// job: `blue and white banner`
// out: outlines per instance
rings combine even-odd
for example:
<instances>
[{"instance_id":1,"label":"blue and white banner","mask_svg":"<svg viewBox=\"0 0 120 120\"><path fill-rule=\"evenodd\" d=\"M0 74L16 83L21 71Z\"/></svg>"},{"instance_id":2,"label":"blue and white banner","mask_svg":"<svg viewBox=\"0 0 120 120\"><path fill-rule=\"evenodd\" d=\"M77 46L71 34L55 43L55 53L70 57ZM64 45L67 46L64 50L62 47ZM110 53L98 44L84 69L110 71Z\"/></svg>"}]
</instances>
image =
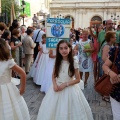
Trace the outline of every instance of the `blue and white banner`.
<instances>
[{"instance_id":1,"label":"blue and white banner","mask_svg":"<svg viewBox=\"0 0 120 120\"><path fill-rule=\"evenodd\" d=\"M61 40L63 39L65 40L69 40L70 30L70 23L71 23L70 19L66 18L68 19L51 18L48 18L46 22L46 27L47 27L46 31L47 37L46 44L47 48L56 48L57 43Z\"/></svg>"}]
</instances>

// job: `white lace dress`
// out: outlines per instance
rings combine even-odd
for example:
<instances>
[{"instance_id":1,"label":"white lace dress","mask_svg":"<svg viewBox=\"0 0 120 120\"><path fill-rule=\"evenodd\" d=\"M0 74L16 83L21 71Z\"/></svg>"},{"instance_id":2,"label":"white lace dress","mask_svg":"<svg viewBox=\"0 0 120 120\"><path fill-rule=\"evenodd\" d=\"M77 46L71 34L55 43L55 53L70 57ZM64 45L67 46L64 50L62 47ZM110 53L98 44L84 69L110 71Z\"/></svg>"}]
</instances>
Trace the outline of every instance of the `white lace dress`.
<instances>
[{"instance_id":1,"label":"white lace dress","mask_svg":"<svg viewBox=\"0 0 120 120\"><path fill-rule=\"evenodd\" d=\"M61 91L57 92L56 93L53 89L53 86L51 86L49 90L43 100L40 107L38 114L37 120L93 120L93 118L91 110L87 101L85 97L78 84L77 84L67 87ZM61 83L67 82L73 80L73 78L69 77L68 72L69 63L66 61L62 61L61 67L60 71L59 76L56 80L58 85L63 84ZM78 62L75 61L74 63L74 67L77 68L79 68Z\"/></svg>"},{"instance_id":2,"label":"white lace dress","mask_svg":"<svg viewBox=\"0 0 120 120\"><path fill-rule=\"evenodd\" d=\"M7 61L0 61L0 120L30 120L30 118L28 108L23 98L20 94L18 89L11 81L11 71L10 67L11 68L16 64L13 59L11 59Z\"/></svg>"}]
</instances>

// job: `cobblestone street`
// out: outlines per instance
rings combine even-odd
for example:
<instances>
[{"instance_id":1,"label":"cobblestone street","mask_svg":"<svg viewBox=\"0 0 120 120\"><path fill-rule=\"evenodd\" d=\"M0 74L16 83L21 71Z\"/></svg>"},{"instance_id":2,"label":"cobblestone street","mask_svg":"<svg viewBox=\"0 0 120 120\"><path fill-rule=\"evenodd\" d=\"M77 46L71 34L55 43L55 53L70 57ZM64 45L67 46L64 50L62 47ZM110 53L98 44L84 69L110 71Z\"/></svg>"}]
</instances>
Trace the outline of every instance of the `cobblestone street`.
<instances>
[{"instance_id":1,"label":"cobblestone street","mask_svg":"<svg viewBox=\"0 0 120 120\"><path fill-rule=\"evenodd\" d=\"M93 116L94 116L94 120L113 120L112 115L112 113L110 103L103 101L101 96L97 93L95 91L93 87L93 81L94 83L92 72L91 74L88 81L88 85L83 91L87 99L92 110ZM27 84L26 91L24 95L25 101L26 101L30 112L31 118L31 120L36 120L39 108L43 98L45 94L40 92L40 86L35 85L32 80L33 79L29 79L28 81L27 79Z\"/></svg>"}]
</instances>

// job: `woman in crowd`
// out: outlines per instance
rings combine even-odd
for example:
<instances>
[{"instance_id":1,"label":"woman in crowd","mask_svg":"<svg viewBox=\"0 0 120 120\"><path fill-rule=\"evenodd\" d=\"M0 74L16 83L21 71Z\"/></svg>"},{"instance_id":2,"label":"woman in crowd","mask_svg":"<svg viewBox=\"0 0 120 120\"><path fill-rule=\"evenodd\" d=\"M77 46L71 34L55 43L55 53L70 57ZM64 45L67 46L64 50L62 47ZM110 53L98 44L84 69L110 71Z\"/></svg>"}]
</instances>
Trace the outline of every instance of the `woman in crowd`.
<instances>
[{"instance_id":1,"label":"woman in crowd","mask_svg":"<svg viewBox=\"0 0 120 120\"><path fill-rule=\"evenodd\" d=\"M99 32L102 30L102 26L101 25L97 26L96 27L95 31L92 31L92 25L91 23L89 29L90 27L90 33L93 38L93 44L94 50L92 54L92 58L94 65L94 81L96 81L98 77L97 70L97 60L98 48L98 44L97 40Z\"/></svg>"},{"instance_id":2,"label":"woman in crowd","mask_svg":"<svg viewBox=\"0 0 120 120\"><path fill-rule=\"evenodd\" d=\"M12 52L11 50L12 54L12 56L15 60L18 65L20 66L21 56L20 52L21 54L20 50L21 48L20 47L22 44L18 38L20 37L20 33L18 29L14 29L12 32L12 36L13 34L10 44Z\"/></svg>"},{"instance_id":3,"label":"woman in crowd","mask_svg":"<svg viewBox=\"0 0 120 120\"><path fill-rule=\"evenodd\" d=\"M1 36L4 32L7 27L5 23L1 22L0 23L0 39L1 37Z\"/></svg>"},{"instance_id":4,"label":"woman in crowd","mask_svg":"<svg viewBox=\"0 0 120 120\"><path fill-rule=\"evenodd\" d=\"M116 32L112 31L108 31L105 36L105 44L104 42L100 50L100 51L102 58L102 66L103 64L106 60L108 58L110 49L114 44L116 40ZM101 98L107 102L109 102L109 96L104 96Z\"/></svg>"},{"instance_id":5,"label":"woman in crowd","mask_svg":"<svg viewBox=\"0 0 120 120\"><path fill-rule=\"evenodd\" d=\"M79 67L81 79L82 79L83 72L85 72L85 79L84 84L86 88L87 86L87 82L89 75L89 71L90 73L93 69L93 64L91 56L91 54L94 50L93 46L92 41L88 39L88 37L89 33L87 29L84 29L82 33L83 38L81 39L80 40L78 44L79 56L79 66L81 67Z\"/></svg>"},{"instance_id":6,"label":"woman in crowd","mask_svg":"<svg viewBox=\"0 0 120 120\"><path fill-rule=\"evenodd\" d=\"M120 120L120 74L119 76L120 72L120 45L119 45L117 46L116 46L110 49L109 56L109 57L105 62L103 65L103 69L105 73L109 75L113 84L115 84L115 86L111 94L110 95L110 99L113 115L113 120ZM115 63L116 66L118 71L118 74L117 74L110 69L111 65L112 65L114 60L115 54L116 49L118 49L117 55ZM113 36L114 39L116 36Z\"/></svg>"}]
</instances>

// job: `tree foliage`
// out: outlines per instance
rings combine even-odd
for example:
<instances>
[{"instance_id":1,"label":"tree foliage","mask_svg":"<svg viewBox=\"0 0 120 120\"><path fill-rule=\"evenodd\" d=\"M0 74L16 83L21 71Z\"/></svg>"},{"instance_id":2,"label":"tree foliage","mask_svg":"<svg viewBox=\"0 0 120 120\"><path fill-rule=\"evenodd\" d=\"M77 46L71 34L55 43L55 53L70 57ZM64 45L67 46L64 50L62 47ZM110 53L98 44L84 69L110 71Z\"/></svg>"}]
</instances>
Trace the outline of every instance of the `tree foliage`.
<instances>
[{"instance_id":1,"label":"tree foliage","mask_svg":"<svg viewBox=\"0 0 120 120\"><path fill-rule=\"evenodd\" d=\"M8 18L8 21L10 21L10 17L11 9L12 1L14 4L15 13L16 17L17 17L20 11L20 8L18 4L17 6L17 2L16 4L15 0L1 0L1 7L2 13L6 13Z\"/></svg>"}]
</instances>

